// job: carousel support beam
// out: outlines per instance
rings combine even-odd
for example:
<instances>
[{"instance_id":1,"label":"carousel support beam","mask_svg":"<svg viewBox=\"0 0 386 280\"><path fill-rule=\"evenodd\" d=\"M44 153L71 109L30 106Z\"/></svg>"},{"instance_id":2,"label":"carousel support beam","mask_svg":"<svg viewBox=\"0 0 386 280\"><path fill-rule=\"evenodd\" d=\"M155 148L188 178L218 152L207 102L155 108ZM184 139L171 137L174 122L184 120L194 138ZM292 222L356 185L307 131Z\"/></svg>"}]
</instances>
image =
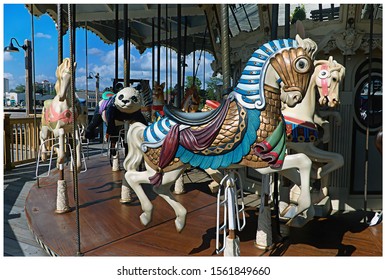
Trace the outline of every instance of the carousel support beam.
<instances>
[{"instance_id":1,"label":"carousel support beam","mask_svg":"<svg viewBox=\"0 0 386 280\"><path fill-rule=\"evenodd\" d=\"M118 44L119 38L119 4L115 4L115 70L114 79L113 90L115 94L116 92L116 88L118 81L118 52L119 48Z\"/></svg>"},{"instance_id":2,"label":"carousel support beam","mask_svg":"<svg viewBox=\"0 0 386 280\"><path fill-rule=\"evenodd\" d=\"M158 15L157 22L158 20L157 27L157 81L159 85L161 83L160 78L160 67L161 61L160 63L161 55L161 4L158 4Z\"/></svg>"},{"instance_id":3,"label":"carousel support beam","mask_svg":"<svg viewBox=\"0 0 386 280\"><path fill-rule=\"evenodd\" d=\"M290 4L285 4L285 27L284 38L290 38Z\"/></svg>"},{"instance_id":4,"label":"carousel support beam","mask_svg":"<svg viewBox=\"0 0 386 280\"><path fill-rule=\"evenodd\" d=\"M228 5L226 4L221 4L221 36L222 58L222 63L223 85L223 92L226 93L226 92L230 87L230 54L229 31L229 16Z\"/></svg>"},{"instance_id":5,"label":"carousel support beam","mask_svg":"<svg viewBox=\"0 0 386 280\"><path fill-rule=\"evenodd\" d=\"M152 84L153 82L152 88L154 88L155 76L155 25L154 18L152 18Z\"/></svg>"},{"instance_id":6,"label":"carousel support beam","mask_svg":"<svg viewBox=\"0 0 386 280\"><path fill-rule=\"evenodd\" d=\"M184 41L183 58L183 67L182 82L182 86L181 99L183 99L184 95L185 85L186 67L187 66L186 61L186 57L187 39L187 16L185 16L184 19L185 19L184 34Z\"/></svg>"},{"instance_id":7,"label":"carousel support beam","mask_svg":"<svg viewBox=\"0 0 386 280\"><path fill-rule=\"evenodd\" d=\"M367 225L367 216L366 211L367 213L368 178L369 143L370 118L371 114L372 106L372 97L371 93L372 87L372 74L373 42L373 36L374 18L373 14L374 8L372 3L370 6L370 23L369 46L369 53L368 64L369 62L368 71L368 83L367 102L367 106L366 111L368 117L366 119L366 133L365 154L365 158L364 191L364 221Z\"/></svg>"},{"instance_id":8,"label":"carousel support beam","mask_svg":"<svg viewBox=\"0 0 386 280\"><path fill-rule=\"evenodd\" d=\"M130 50L131 30L130 23L128 19L128 4L124 4L124 86L127 87L129 86L130 76Z\"/></svg>"},{"instance_id":9,"label":"carousel support beam","mask_svg":"<svg viewBox=\"0 0 386 280\"><path fill-rule=\"evenodd\" d=\"M182 99L181 80L182 75L181 68L181 62L182 64L181 57L181 51L182 47L181 40L182 22L181 11L181 4L177 4L177 17L178 21L177 28L177 40L178 44L177 57L177 87L176 89L177 91L175 99L175 107L176 105L179 109L180 108Z\"/></svg>"},{"instance_id":10,"label":"carousel support beam","mask_svg":"<svg viewBox=\"0 0 386 280\"><path fill-rule=\"evenodd\" d=\"M62 17L63 13L62 4L57 4L57 12L58 16L57 21L58 42L58 65L60 65L62 63L63 59L63 24Z\"/></svg>"},{"instance_id":11,"label":"carousel support beam","mask_svg":"<svg viewBox=\"0 0 386 280\"><path fill-rule=\"evenodd\" d=\"M271 175L263 175L266 176L272 176L273 184L273 189L274 189L273 193L274 211L274 215L276 218L276 222L277 232L280 234L279 208L279 202L278 181L279 181L277 173L275 173ZM279 4L272 4L272 15L271 32L272 30L271 36L271 40L276 40L278 37L278 20L279 8ZM267 236L267 242L268 246L270 246L272 242L272 230L270 233L271 236ZM266 222L269 223L269 228L272 222L268 221ZM264 204L264 207L267 208L267 204ZM270 217L266 218L270 220ZM267 199L268 201L268 196Z\"/></svg>"},{"instance_id":12,"label":"carousel support beam","mask_svg":"<svg viewBox=\"0 0 386 280\"><path fill-rule=\"evenodd\" d=\"M71 80L71 84L72 108L75 108L75 70L74 68L75 48L76 50L74 37L75 33L75 21L76 23L75 14L75 5L68 4L68 17L69 27L70 35L69 33L70 49L70 62ZM81 253L80 232L79 205L78 175L77 158L77 154L78 153L74 152L73 157L74 161L73 170L73 178L74 192L76 216L77 234L77 250L76 255L80 256L84 254ZM73 146L75 149L77 138L76 140L77 130L76 119L74 118L72 129L73 137ZM58 181L58 192L60 191L59 186L63 187L63 192L64 190L67 195L67 191L65 191L65 182ZM62 183L64 183L64 188L62 184Z\"/></svg>"},{"instance_id":13,"label":"carousel support beam","mask_svg":"<svg viewBox=\"0 0 386 280\"><path fill-rule=\"evenodd\" d=\"M271 40L274 40L278 38L278 14L279 4L272 4L272 14L271 31Z\"/></svg>"}]
</instances>

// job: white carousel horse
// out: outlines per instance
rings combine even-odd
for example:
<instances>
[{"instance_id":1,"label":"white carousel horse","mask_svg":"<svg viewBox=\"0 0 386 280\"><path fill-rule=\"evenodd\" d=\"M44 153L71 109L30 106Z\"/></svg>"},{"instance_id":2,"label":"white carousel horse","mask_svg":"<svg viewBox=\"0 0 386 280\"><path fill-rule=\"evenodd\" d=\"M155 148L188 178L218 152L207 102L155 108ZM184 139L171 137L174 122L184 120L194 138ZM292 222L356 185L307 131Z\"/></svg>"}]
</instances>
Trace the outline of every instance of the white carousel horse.
<instances>
[{"instance_id":1,"label":"white carousel horse","mask_svg":"<svg viewBox=\"0 0 386 280\"><path fill-rule=\"evenodd\" d=\"M312 192L312 202L317 203L327 195L328 179L328 174L337 169L343 166L344 161L342 155L320 149L315 144L319 139L316 125L320 125L324 130L323 139L325 143L329 141L329 125L328 121L324 119L327 115L325 111L322 117L321 115L323 111L318 114L316 111L316 98L321 106L326 105L329 107L335 107L339 102L339 83L344 78L345 72L345 67L333 60L330 56L328 60L321 60L315 61L315 71L311 78L307 93L303 101L292 108L284 105L282 112L286 122L287 136L287 148L296 152L306 154L311 160L319 165L324 164L311 173L311 178L316 179L321 179L322 184L319 192ZM296 195L293 195L293 200L296 200ZM296 193L296 188L291 193ZM296 186L299 183L295 182Z\"/></svg>"},{"instance_id":2,"label":"white carousel horse","mask_svg":"<svg viewBox=\"0 0 386 280\"><path fill-rule=\"evenodd\" d=\"M185 225L187 211L174 197L169 188L188 166L217 169L239 168L241 166L249 166L264 174L281 171L290 178L300 173L302 190L294 218L306 214L311 205L310 190L310 177L311 161L303 154L285 156L285 129L281 113L281 101L291 106L301 101L306 91L313 68L313 57L317 48L315 43L309 39L303 40L297 35L296 42L290 39L273 41L265 44L255 51L244 70L237 86L223 101L221 106L216 111L191 114L175 112L165 105L165 117L148 127L139 123L132 124L128 130L129 152L124 162L126 172L122 182L121 201L131 201L129 186L133 189L140 201L143 212L140 216L141 223L146 225L151 221L153 207L143 190L141 184L153 184L153 190L168 202L176 213L175 223L177 231L181 231ZM144 158L146 171L136 171Z\"/></svg>"},{"instance_id":3,"label":"white carousel horse","mask_svg":"<svg viewBox=\"0 0 386 280\"><path fill-rule=\"evenodd\" d=\"M72 133L72 125L74 121L78 116L80 112L80 103L76 101L76 108L71 108L70 81L71 83L70 58L65 58L62 63L57 68L56 73L57 81L55 85L56 96L52 99L46 100L42 111L40 139L43 144L48 137L48 133L49 131L53 132L55 138L59 138L58 160L58 164L64 163L65 155L65 150L64 146L65 140L64 138L67 133ZM76 163L79 171L81 166L80 147L77 144L76 149L78 158ZM42 144L42 159L46 160L46 146ZM79 135L75 135L75 139L79 139ZM76 62L74 64L73 70L76 66Z\"/></svg>"},{"instance_id":4,"label":"white carousel horse","mask_svg":"<svg viewBox=\"0 0 386 280\"><path fill-rule=\"evenodd\" d=\"M40 139L41 141L41 156L43 161L45 161L47 157L47 152L46 141L48 138L50 132L52 132L55 138L58 138L57 158L57 164L60 170L63 170L63 164L65 160L65 136L69 134L73 135L73 125L80 112L80 104L77 99L75 103L76 104L75 108L72 108L70 91L71 73L70 58L65 58L61 64L57 67L56 74L57 80L55 86L56 96L50 100L46 100L42 111ZM57 213L64 213L69 211L67 193L64 178L60 178L58 184ZM77 128L75 132L76 145L75 149L77 157L76 165L78 173L80 172L81 164L81 147L79 131ZM76 67L76 63L74 63L73 72Z\"/></svg>"}]
</instances>

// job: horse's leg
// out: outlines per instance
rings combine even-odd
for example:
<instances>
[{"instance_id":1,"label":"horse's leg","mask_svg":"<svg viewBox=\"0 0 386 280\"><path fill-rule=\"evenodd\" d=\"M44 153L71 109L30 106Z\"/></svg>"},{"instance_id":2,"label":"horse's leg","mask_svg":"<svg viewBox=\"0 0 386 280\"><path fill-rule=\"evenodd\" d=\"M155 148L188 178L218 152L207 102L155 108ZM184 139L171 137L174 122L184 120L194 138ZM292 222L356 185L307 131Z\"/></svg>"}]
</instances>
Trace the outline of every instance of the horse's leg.
<instances>
[{"instance_id":1,"label":"horse's leg","mask_svg":"<svg viewBox=\"0 0 386 280\"><path fill-rule=\"evenodd\" d=\"M110 137L110 154L112 161L111 163L112 167L112 171L120 171L119 164L119 154L117 150L116 143L117 145L117 139L116 141L115 137Z\"/></svg>"},{"instance_id":2,"label":"horse's leg","mask_svg":"<svg viewBox=\"0 0 386 280\"><path fill-rule=\"evenodd\" d=\"M58 130L57 128L57 135L54 135L58 137L59 142L58 155L57 162L58 164L62 164L64 163L65 155L65 132L63 128L59 128Z\"/></svg>"},{"instance_id":3,"label":"horse's leg","mask_svg":"<svg viewBox=\"0 0 386 280\"><path fill-rule=\"evenodd\" d=\"M82 164L81 157L81 140L80 133L78 129L76 129L75 132L76 145L75 150L76 148L77 162L77 172L80 172Z\"/></svg>"},{"instance_id":4,"label":"horse's leg","mask_svg":"<svg viewBox=\"0 0 386 280\"><path fill-rule=\"evenodd\" d=\"M299 153L300 154L287 155L280 170L270 168L270 167L259 169L256 170L262 174L266 174L274 172L279 172L284 176L297 179L294 175L294 171L300 175L300 183L299 185L301 189L298 200L298 205L294 206L291 212L293 212L292 216L288 223L292 225L296 225L292 223L293 219L301 214L305 214L307 220L313 217L313 211L313 207L311 207L310 184L310 174L312 162L305 154ZM302 213L309 208L312 208L308 213ZM292 169L297 169L298 171Z\"/></svg>"},{"instance_id":5,"label":"horse's leg","mask_svg":"<svg viewBox=\"0 0 386 280\"><path fill-rule=\"evenodd\" d=\"M174 194L184 194L186 192L184 186L183 175L181 174L177 179L175 182L174 187Z\"/></svg>"},{"instance_id":6,"label":"horse's leg","mask_svg":"<svg viewBox=\"0 0 386 280\"><path fill-rule=\"evenodd\" d=\"M126 176L123 176L122 181L121 194L120 203L124 204L126 203L130 203L132 200L131 194L131 190L128 183L126 179Z\"/></svg>"},{"instance_id":7,"label":"horse's leg","mask_svg":"<svg viewBox=\"0 0 386 280\"><path fill-rule=\"evenodd\" d=\"M167 202L174 210L176 215L175 224L177 232L181 232L185 225L186 221L186 217L187 211L175 198L172 193L170 189L172 184L178 179L176 178L182 177L181 174L184 169L179 169L165 173L164 172L163 178L163 182L161 186L157 187L153 187L153 190Z\"/></svg>"},{"instance_id":8,"label":"horse's leg","mask_svg":"<svg viewBox=\"0 0 386 280\"><path fill-rule=\"evenodd\" d=\"M321 179L321 187L320 191L319 198L315 198L314 200L320 200L328 194L329 180L329 176L328 174L337 169L343 166L344 162L343 156L340 154L327 151L319 149L311 143L304 144L300 145L294 145L294 150L305 153L313 162L320 163L324 163L326 164L319 168L314 176L317 179Z\"/></svg>"},{"instance_id":9,"label":"horse's leg","mask_svg":"<svg viewBox=\"0 0 386 280\"><path fill-rule=\"evenodd\" d=\"M46 161L47 157L47 149L45 141L48 137L48 127L46 126L42 126L40 133L40 140L42 145L41 146L41 157L43 161Z\"/></svg>"},{"instance_id":10,"label":"horse's leg","mask_svg":"<svg viewBox=\"0 0 386 280\"><path fill-rule=\"evenodd\" d=\"M65 151L64 153L65 145L65 132L63 128L60 128L55 131L55 137L58 137L59 141L59 147L57 150L58 155L57 162L58 167L59 171L59 178L57 182L57 190L56 213L61 214L66 213L70 211L68 196L66 180L65 182L64 177L64 164L63 166L65 155Z\"/></svg>"}]
</instances>

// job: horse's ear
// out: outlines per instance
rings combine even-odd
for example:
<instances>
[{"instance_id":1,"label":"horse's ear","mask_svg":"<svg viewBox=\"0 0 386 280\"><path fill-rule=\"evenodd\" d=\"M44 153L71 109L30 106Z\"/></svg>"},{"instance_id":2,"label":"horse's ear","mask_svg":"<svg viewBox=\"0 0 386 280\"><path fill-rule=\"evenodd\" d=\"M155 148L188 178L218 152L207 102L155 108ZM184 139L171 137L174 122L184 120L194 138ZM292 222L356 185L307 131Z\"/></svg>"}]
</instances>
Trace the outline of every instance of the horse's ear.
<instances>
[{"instance_id":1,"label":"horse's ear","mask_svg":"<svg viewBox=\"0 0 386 280\"><path fill-rule=\"evenodd\" d=\"M296 34L297 34L302 38L304 39L305 37L305 29L303 24L302 21L298 20L297 20L295 24L296 26Z\"/></svg>"},{"instance_id":2,"label":"horse's ear","mask_svg":"<svg viewBox=\"0 0 386 280\"><path fill-rule=\"evenodd\" d=\"M330 55L328 60L330 64L333 63L333 57L331 56Z\"/></svg>"}]
</instances>

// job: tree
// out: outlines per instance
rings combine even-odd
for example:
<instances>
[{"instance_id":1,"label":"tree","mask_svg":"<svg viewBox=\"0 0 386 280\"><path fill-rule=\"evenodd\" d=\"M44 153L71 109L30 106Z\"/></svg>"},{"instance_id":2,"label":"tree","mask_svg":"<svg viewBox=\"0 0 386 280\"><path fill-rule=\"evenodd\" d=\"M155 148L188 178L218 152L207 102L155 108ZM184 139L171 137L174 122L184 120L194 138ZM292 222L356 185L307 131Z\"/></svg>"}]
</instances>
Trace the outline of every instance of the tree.
<instances>
[{"instance_id":1,"label":"tree","mask_svg":"<svg viewBox=\"0 0 386 280\"><path fill-rule=\"evenodd\" d=\"M297 23L296 22L297 20L301 20L301 21L306 19L306 13L304 4L299 5L301 6L297 6L291 16L291 24Z\"/></svg>"},{"instance_id":2,"label":"tree","mask_svg":"<svg viewBox=\"0 0 386 280\"><path fill-rule=\"evenodd\" d=\"M206 87L207 93L207 99L212 100L220 100L221 96L220 92L222 84L223 84L222 78L218 77L211 77L209 81L208 83L207 81L207 89Z\"/></svg>"},{"instance_id":3,"label":"tree","mask_svg":"<svg viewBox=\"0 0 386 280\"><path fill-rule=\"evenodd\" d=\"M25 91L25 85L20 84L18 85L17 85L15 89L13 91L17 93L24 93Z\"/></svg>"},{"instance_id":4,"label":"tree","mask_svg":"<svg viewBox=\"0 0 386 280\"><path fill-rule=\"evenodd\" d=\"M187 76L185 80L185 88L190 88L193 84L193 76ZM195 77L195 84L198 90L201 88L202 83L199 78Z\"/></svg>"}]
</instances>

